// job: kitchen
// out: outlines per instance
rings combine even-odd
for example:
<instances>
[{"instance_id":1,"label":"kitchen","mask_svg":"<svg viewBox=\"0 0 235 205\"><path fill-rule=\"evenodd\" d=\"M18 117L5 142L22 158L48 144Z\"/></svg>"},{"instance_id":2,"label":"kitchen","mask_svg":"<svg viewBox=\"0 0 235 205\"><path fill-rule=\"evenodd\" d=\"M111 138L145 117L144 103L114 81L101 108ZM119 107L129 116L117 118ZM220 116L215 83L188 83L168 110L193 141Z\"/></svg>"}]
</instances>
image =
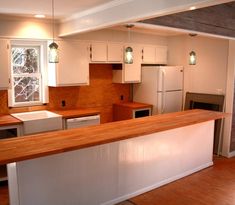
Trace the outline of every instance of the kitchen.
<instances>
[{"instance_id":1,"label":"kitchen","mask_svg":"<svg viewBox=\"0 0 235 205\"><path fill-rule=\"evenodd\" d=\"M149 34L145 34L136 32L131 32L131 38L129 39L126 31L115 29L107 29L78 35L76 40L88 43L93 42L130 43L140 46L145 45L167 46L168 50L168 65L183 65L185 70L184 77L184 87L185 91L204 93L221 94L227 93L226 84L227 73L228 51L229 45L233 43L229 40L209 37L198 36L192 39L187 34L167 36L161 36ZM1 91L1 113L6 114L16 112L30 111L44 109L54 110L63 109L74 109L80 107L94 108L99 110L101 114L101 123L111 122L113 118L112 113L112 104L120 102L127 102L132 99L132 89L130 84L119 84L113 83L113 71L116 71L110 63L103 63L98 62L90 64L89 70L90 76L90 86L56 87L49 87L49 102L47 105L24 108L8 108L7 99L7 91ZM12 36L20 38L30 38L33 30L22 29L21 25L30 25L28 21L21 19L14 20L9 17L1 21L6 21L10 24L8 28L2 36ZM51 35L51 31L50 24L39 20L31 20L35 23L33 29L36 39L48 39ZM188 54L192 45L197 52L198 65L192 66L188 65ZM48 36L45 35L45 31L48 31ZM36 28L40 29L36 34ZM211 73L213 73L213 79L211 79ZM207 83L210 78L211 84ZM70 40L66 38L67 41L72 41ZM39 27L34 27L39 25Z\"/></svg>"}]
</instances>

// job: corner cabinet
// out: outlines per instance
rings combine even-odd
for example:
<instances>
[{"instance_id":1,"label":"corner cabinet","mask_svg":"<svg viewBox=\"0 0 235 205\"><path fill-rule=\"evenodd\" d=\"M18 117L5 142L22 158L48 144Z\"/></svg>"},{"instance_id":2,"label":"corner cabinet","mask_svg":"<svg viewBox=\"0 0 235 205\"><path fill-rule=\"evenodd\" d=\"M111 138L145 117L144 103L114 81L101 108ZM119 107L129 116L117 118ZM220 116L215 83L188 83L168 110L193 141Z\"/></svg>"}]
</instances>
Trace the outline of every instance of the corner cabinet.
<instances>
[{"instance_id":1,"label":"corner cabinet","mask_svg":"<svg viewBox=\"0 0 235 205\"><path fill-rule=\"evenodd\" d=\"M167 46L144 46L142 50L142 63L147 64L167 64L167 53L168 51Z\"/></svg>"},{"instance_id":2,"label":"corner cabinet","mask_svg":"<svg viewBox=\"0 0 235 205\"><path fill-rule=\"evenodd\" d=\"M141 46L137 45L129 45L124 48L131 46L133 50L133 64L127 64L123 63L122 66L123 67L113 69L113 82L116 83L137 83L141 82L141 60L142 50Z\"/></svg>"},{"instance_id":3,"label":"corner cabinet","mask_svg":"<svg viewBox=\"0 0 235 205\"><path fill-rule=\"evenodd\" d=\"M70 86L89 85L89 44L85 42L81 42L68 40L64 40L56 42L58 44L59 48L59 63L49 63L48 70L48 85L51 86L55 87L64 86Z\"/></svg>"},{"instance_id":4,"label":"corner cabinet","mask_svg":"<svg viewBox=\"0 0 235 205\"><path fill-rule=\"evenodd\" d=\"M9 88L10 84L10 70L9 66L10 58L9 60L10 55L9 46L9 40L4 39L0 39L0 63L1 61L0 68L0 90L7 90Z\"/></svg>"}]
</instances>

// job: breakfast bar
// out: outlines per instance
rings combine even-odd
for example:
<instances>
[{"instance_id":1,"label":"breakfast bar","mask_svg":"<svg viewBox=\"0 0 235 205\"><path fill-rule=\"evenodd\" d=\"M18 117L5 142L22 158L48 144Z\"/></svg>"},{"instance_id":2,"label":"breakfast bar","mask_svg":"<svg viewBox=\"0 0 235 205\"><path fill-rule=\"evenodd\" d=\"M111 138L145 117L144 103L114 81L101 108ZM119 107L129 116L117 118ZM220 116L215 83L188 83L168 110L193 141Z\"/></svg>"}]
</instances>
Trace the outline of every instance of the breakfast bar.
<instances>
[{"instance_id":1,"label":"breakfast bar","mask_svg":"<svg viewBox=\"0 0 235 205\"><path fill-rule=\"evenodd\" d=\"M0 164L8 164L8 174L10 198L10 203L16 205L22 204L27 205L53 205L76 204L83 205L114 204L181 178L212 165L213 147L214 120L223 118L229 115L224 113L204 110L189 110L180 112L159 115L115 122L75 129L51 132L15 138L0 141Z\"/></svg>"}]
</instances>

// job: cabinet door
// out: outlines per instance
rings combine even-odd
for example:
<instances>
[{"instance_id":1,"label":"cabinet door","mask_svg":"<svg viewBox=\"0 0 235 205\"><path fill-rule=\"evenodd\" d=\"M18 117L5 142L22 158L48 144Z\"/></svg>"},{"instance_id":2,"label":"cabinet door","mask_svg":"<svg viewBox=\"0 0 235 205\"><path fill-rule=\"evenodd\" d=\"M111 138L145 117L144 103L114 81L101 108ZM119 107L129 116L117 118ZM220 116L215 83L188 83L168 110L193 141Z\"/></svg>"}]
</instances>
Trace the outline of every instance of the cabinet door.
<instances>
[{"instance_id":1,"label":"cabinet door","mask_svg":"<svg viewBox=\"0 0 235 205\"><path fill-rule=\"evenodd\" d=\"M156 48L156 63L159 64L167 64L167 47L165 46L159 46L157 47Z\"/></svg>"},{"instance_id":2,"label":"cabinet door","mask_svg":"<svg viewBox=\"0 0 235 205\"><path fill-rule=\"evenodd\" d=\"M89 66L88 49L89 45L86 43L81 43L81 42L65 40L66 41L62 41L58 42L59 48L59 63L55 64L50 64L48 75L49 79L49 86L68 86L81 85L85 85L89 84Z\"/></svg>"},{"instance_id":3,"label":"cabinet door","mask_svg":"<svg viewBox=\"0 0 235 205\"><path fill-rule=\"evenodd\" d=\"M114 43L109 43L108 46L108 61L111 62L122 62L123 60L123 46L122 44Z\"/></svg>"},{"instance_id":4,"label":"cabinet door","mask_svg":"<svg viewBox=\"0 0 235 205\"><path fill-rule=\"evenodd\" d=\"M91 61L94 62L103 62L107 61L107 47L106 43L92 43L91 46Z\"/></svg>"},{"instance_id":5,"label":"cabinet door","mask_svg":"<svg viewBox=\"0 0 235 205\"><path fill-rule=\"evenodd\" d=\"M10 83L9 80L10 79L9 72L9 54L9 41L4 39L0 39L0 90L7 89L8 89Z\"/></svg>"},{"instance_id":6,"label":"cabinet door","mask_svg":"<svg viewBox=\"0 0 235 205\"><path fill-rule=\"evenodd\" d=\"M125 64L123 65L124 73L124 82L127 83L134 83L141 82L141 64L142 50L141 46L135 45L131 45L131 46L133 50L133 64Z\"/></svg>"},{"instance_id":7,"label":"cabinet door","mask_svg":"<svg viewBox=\"0 0 235 205\"><path fill-rule=\"evenodd\" d=\"M155 63L156 59L156 51L155 47L151 46L144 46L143 48L142 55L143 63Z\"/></svg>"}]
</instances>

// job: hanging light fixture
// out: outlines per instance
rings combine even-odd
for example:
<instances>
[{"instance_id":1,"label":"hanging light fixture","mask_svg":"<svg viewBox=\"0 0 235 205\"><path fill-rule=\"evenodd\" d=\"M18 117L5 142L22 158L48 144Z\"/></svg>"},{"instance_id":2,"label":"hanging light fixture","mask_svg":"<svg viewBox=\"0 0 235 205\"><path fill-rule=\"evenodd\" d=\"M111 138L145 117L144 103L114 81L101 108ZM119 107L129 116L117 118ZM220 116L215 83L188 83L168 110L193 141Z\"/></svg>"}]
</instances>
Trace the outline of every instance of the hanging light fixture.
<instances>
[{"instance_id":1,"label":"hanging light fixture","mask_svg":"<svg viewBox=\"0 0 235 205\"><path fill-rule=\"evenodd\" d=\"M193 51L192 51L188 54L190 55L189 60L189 65L196 65L196 53Z\"/></svg>"},{"instance_id":2,"label":"hanging light fixture","mask_svg":"<svg viewBox=\"0 0 235 205\"><path fill-rule=\"evenodd\" d=\"M196 65L196 52L192 50L189 54L189 65ZM192 34L189 34L190 37L194 37L198 35L196 34L190 33Z\"/></svg>"},{"instance_id":3,"label":"hanging light fixture","mask_svg":"<svg viewBox=\"0 0 235 205\"><path fill-rule=\"evenodd\" d=\"M54 14L54 0L52 0L52 23L53 37L53 41L49 46L49 63L58 63L59 61L58 50L58 46L54 41L54 32L55 28L54 30L55 25Z\"/></svg>"},{"instance_id":4,"label":"hanging light fixture","mask_svg":"<svg viewBox=\"0 0 235 205\"><path fill-rule=\"evenodd\" d=\"M125 53L125 57L124 61L125 59L125 64L132 64L133 62L133 51L132 47L128 46L127 48L126 46ZM125 28L128 28L128 42L130 42L130 29L135 25L131 24L129 24L125 26L127 27Z\"/></svg>"}]
</instances>

